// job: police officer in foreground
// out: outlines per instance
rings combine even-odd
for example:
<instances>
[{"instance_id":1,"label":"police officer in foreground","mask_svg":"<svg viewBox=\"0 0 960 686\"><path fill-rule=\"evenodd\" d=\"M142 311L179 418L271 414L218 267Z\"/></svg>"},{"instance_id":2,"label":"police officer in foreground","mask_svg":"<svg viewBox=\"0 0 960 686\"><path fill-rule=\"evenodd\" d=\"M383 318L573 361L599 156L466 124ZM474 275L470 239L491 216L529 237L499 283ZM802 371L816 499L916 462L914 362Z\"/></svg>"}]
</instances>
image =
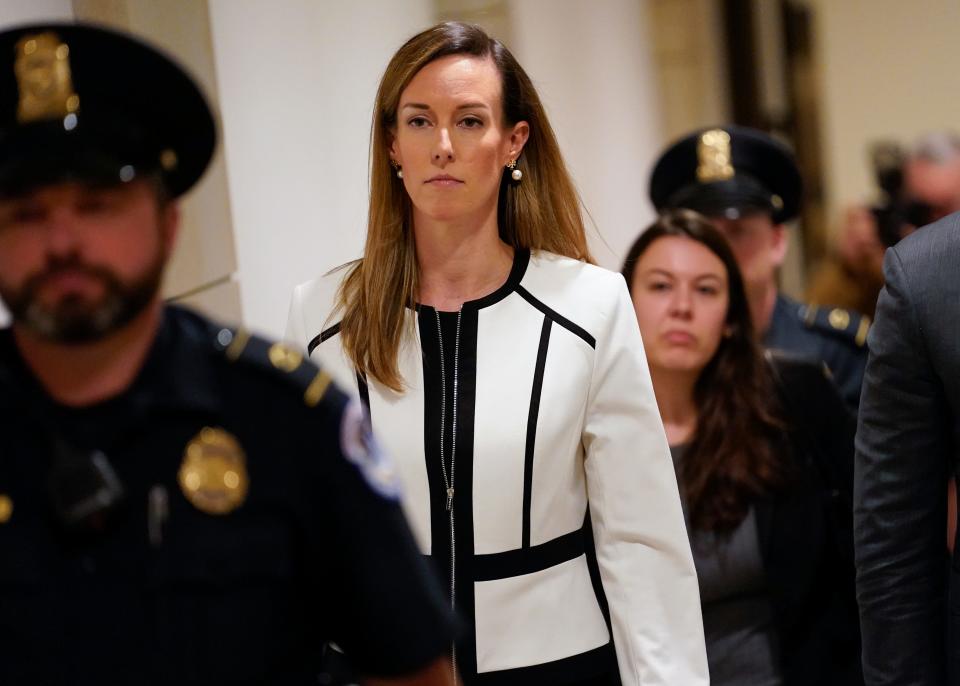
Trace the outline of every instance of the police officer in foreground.
<instances>
[{"instance_id":1,"label":"police officer in foreground","mask_svg":"<svg viewBox=\"0 0 960 686\"><path fill-rule=\"evenodd\" d=\"M825 362L850 409L857 410L867 355L866 344L869 319L846 309L799 304L778 291L777 272L785 258L788 241L784 224L797 215L801 199L802 182L793 156L787 148L760 131L742 127L729 126L694 132L670 146L661 156L652 171L649 194L656 209L687 208L704 214L728 238L742 272L754 324L766 347Z\"/></svg>"},{"instance_id":2,"label":"police officer in foreground","mask_svg":"<svg viewBox=\"0 0 960 686\"><path fill-rule=\"evenodd\" d=\"M203 95L174 62L137 40L104 29L77 25L25 26L0 33L0 294L13 316L12 328L0 332L0 684L324 684L319 665L324 640L340 643L371 684L450 684L451 620L403 521L392 471L367 434L362 412L298 353L161 302L157 290L178 229L177 199L200 179L215 147L215 125Z\"/></svg>"}]
</instances>

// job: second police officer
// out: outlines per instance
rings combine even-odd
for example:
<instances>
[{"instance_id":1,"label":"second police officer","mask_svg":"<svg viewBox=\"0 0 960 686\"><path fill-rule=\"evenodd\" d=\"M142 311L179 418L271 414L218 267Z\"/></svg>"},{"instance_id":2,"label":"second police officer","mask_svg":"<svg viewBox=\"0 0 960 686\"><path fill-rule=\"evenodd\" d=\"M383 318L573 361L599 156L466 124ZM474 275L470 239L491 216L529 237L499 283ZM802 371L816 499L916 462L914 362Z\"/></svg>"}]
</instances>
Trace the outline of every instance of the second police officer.
<instances>
[{"instance_id":1,"label":"second police officer","mask_svg":"<svg viewBox=\"0 0 960 686\"><path fill-rule=\"evenodd\" d=\"M866 342L869 319L843 308L827 308L801 304L780 292L776 275L786 256L788 241L785 224L797 215L801 202L802 180L791 151L763 132L743 127L727 126L693 132L670 146L659 158L652 173L648 192L656 209L687 208L703 213L727 237L743 275L754 325L766 347L825 363L850 409L856 412L867 357Z\"/></svg>"}]
</instances>

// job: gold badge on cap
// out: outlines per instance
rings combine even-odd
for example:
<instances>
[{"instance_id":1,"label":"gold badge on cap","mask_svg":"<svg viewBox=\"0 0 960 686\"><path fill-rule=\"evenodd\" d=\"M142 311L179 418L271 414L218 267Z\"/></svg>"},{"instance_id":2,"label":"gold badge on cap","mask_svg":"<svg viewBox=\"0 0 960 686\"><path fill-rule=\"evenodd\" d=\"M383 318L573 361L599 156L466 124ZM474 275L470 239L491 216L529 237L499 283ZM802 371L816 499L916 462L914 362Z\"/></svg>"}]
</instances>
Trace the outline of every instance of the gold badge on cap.
<instances>
[{"instance_id":1,"label":"gold badge on cap","mask_svg":"<svg viewBox=\"0 0 960 686\"><path fill-rule=\"evenodd\" d=\"M730 136L727 132L721 129L715 129L704 132L699 138L697 150L698 158L697 177L699 182L706 183L726 180L732 178L735 172L732 162Z\"/></svg>"},{"instance_id":2,"label":"gold badge on cap","mask_svg":"<svg viewBox=\"0 0 960 686\"><path fill-rule=\"evenodd\" d=\"M235 437L223 429L206 427L187 444L177 479L185 496L195 507L208 514L221 515L230 513L243 503L247 495L249 484L244 451Z\"/></svg>"},{"instance_id":3,"label":"gold badge on cap","mask_svg":"<svg viewBox=\"0 0 960 686\"><path fill-rule=\"evenodd\" d=\"M61 118L76 112L81 101L73 88L68 46L53 32L26 35L17 42L14 70L18 86L19 98L17 117L19 123L24 124L40 120Z\"/></svg>"}]
</instances>

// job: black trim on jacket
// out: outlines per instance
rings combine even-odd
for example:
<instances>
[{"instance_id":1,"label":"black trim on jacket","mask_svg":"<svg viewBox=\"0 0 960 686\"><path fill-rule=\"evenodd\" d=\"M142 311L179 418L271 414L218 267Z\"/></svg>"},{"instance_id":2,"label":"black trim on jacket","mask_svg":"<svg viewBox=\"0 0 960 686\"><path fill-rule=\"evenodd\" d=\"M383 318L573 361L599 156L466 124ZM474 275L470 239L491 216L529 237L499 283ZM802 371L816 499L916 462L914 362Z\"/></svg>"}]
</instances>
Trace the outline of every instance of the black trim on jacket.
<instances>
[{"instance_id":1,"label":"black trim on jacket","mask_svg":"<svg viewBox=\"0 0 960 686\"><path fill-rule=\"evenodd\" d=\"M530 261L530 250L516 250L509 277L499 289L482 298L464 303L460 315L459 359L457 366L458 397L453 505L456 531L456 611L465 621L456 647L458 667L466 686L502 686L545 684L553 686L619 686L620 680L613 640L596 649L555 661L525 667L477 674L476 653L475 582L506 578L542 571L585 554L598 603L612 637L606 599L600 581L588 515L585 526L539 545L530 545L534 449L546 361L554 325L560 326L595 349L597 340L583 328L553 310L520 285ZM543 319L528 414L524 463L522 547L494 554L474 555L473 474L479 311L499 302L515 292L543 315ZM416 305L423 374L424 404L424 446L430 505L431 553L427 556L449 593L451 556L449 518L440 447L443 382L440 365L440 341L437 329L437 315L433 307ZM443 435L443 451L448 467L452 448L453 384L457 312L438 312L443 335L447 401ZM308 347L309 351L340 332L339 322L315 337ZM368 388L358 375L361 395L369 408Z\"/></svg>"},{"instance_id":2,"label":"black trim on jacket","mask_svg":"<svg viewBox=\"0 0 960 686\"><path fill-rule=\"evenodd\" d=\"M552 320L545 316L543 321L531 394L526 433L522 510L522 548L530 548L531 510L533 468L536 433L547 353L549 344Z\"/></svg>"}]
</instances>

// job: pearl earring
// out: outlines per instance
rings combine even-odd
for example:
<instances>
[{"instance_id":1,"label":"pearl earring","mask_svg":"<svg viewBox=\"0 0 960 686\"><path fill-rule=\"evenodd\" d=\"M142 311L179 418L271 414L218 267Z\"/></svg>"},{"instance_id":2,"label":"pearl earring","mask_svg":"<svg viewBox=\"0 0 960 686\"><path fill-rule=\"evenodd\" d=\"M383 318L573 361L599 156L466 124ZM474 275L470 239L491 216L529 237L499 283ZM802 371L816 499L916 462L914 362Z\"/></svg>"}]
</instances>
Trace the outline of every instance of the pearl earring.
<instances>
[{"instance_id":1,"label":"pearl earring","mask_svg":"<svg viewBox=\"0 0 960 686\"><path fill-rule=\"evenodd\" d=\"M399 179L403 179L403 175L402 168L399 163L395 160L389 161L396 171L396 177Z\"/></svg>"},{"instance_id":2,"label":"pearl earring","mask_svg":"<svg viewBox=\"0 0 960 686\"><path fill-rule=\"evenodd\" d=\"M512 180L516 182L520 182L522 178L523 174L521 170L516 168L517 162L516 158L507 165L507 168L512 170L511 175Z\"/></svg>"}]
</instances>

